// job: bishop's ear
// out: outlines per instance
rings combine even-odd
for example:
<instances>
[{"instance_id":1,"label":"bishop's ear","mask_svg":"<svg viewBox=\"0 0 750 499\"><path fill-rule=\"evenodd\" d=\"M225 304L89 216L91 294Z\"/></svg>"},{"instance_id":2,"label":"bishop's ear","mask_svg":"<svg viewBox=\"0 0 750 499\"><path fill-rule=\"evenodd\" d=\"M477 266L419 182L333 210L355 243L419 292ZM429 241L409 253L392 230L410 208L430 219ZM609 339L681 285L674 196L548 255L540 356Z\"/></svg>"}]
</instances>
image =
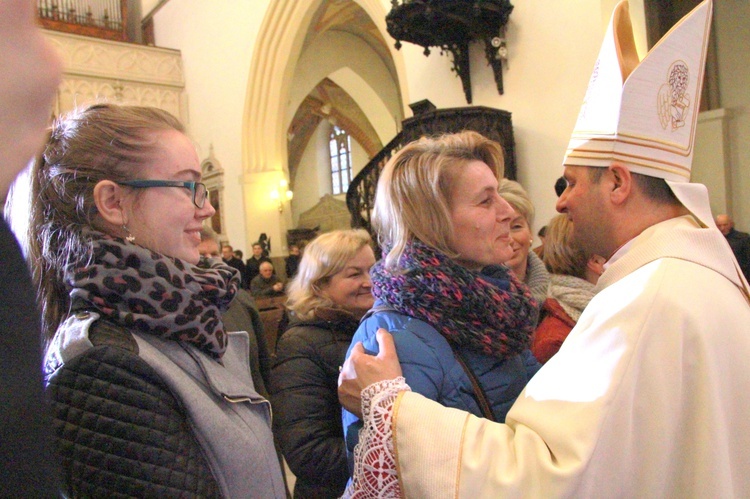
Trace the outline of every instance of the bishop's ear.
<instances>
[{"instance_id":1,"label":"bishop's ear","mask_svg":"<svg viewBox=\"0 0 750 499\"><path fill-rule=\"evenodd\" d=\"M611 175L612 189L610 196L614 204L620 204L627 200L631 193L633 186L633 177L629 169L625 166L614 162L608 169Z\"/></svg>"}]
</instances>

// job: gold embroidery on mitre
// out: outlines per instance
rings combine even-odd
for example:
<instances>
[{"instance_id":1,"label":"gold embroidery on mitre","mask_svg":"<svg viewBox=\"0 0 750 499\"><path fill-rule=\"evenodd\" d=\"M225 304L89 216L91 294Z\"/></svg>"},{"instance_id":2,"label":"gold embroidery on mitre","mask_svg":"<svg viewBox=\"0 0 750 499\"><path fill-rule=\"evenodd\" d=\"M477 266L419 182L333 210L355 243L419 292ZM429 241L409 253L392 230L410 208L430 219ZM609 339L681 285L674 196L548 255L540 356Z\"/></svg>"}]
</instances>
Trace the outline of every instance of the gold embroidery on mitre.
<instances>
[{"instance_id":1,"label":"gold embroidery on mitre","mask_svg":"<svg viewBox=\"0 0 750 499\"><path fill-rule=\"evenodd\" d=\"M670 67L667 76L667 82L660 87L657 98L657 111L661 125L665 130L669 126L672 131L685 126L688 114L690 110L690 96L687 92L689 80L689 69L686 63L681 60L676 60Z\"/></svg>"}]
</instances>

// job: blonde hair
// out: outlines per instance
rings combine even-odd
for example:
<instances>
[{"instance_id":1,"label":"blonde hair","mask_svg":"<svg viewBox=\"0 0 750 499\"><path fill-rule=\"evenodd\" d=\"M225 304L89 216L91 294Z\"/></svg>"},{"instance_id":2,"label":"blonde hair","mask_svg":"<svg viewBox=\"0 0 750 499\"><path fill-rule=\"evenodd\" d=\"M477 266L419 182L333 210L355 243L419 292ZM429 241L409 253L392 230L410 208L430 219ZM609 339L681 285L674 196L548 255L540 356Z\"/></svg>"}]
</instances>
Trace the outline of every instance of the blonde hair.
<instances>
[{"instance_id":1,"label":"blonde hair","mask_svg":"<svg viewBox=\"0 0 750 499\"><path fill-rule=\"evenodd\" d=\"M344 269L346 265L363 247L371 245L372 240L367 231L360 229L354 230L338 230L322 234L306 245L296 275L289 286L288 293L287 307L291 310L301 319L309 319L313 317L316 309L337 307L332 301L322 293L322 287L329 282L330 278Z\"/></svg>"},{"instance_id":2,"label":"blonde hair","mask_svg":"<svg viewBox=\"0 0 750 499\"><path fill-rule=\"evenodd\" d=\"M532 201L521 184L515 181L507 179L501 179L499 183L498 190L499 195L513 207L526 221L530 229L533 224L535 216L535 210Z\"/></svg>"},{"instance_id":3,"label":"blonde hair","mask_svg":"<svg viewBox=\"0 0 750 499\"><path fill-rule=\"evenodd\" d=\"M395 267L407 244L415 239L444 253L453 259L458 255L448 246L453 234L450 212L450 195L452 182L461 172L461 167L472 161L481 161L487 164L497 178L502 177L504 170L504 155L501 145L471 130L459 133L419 139L407 145L396 153L384 167L378 183L373 212L373 228L378 232L378 242L387 253L384 264L388 267Z\"/></svg>"},{"instance_id":4,"label":"blonde hair","mask_svg":"<svg viewBox=\"0 0 750 499\"><path fill-rule=\"evenodd\" d=\"M586 270L589 257L573 240L573 224L566 216L561 214L553 218L548 225L543 254L543 260L549 272L553 274L574 276L582 279L586 278Z\"/></svg>"}]
</instances>

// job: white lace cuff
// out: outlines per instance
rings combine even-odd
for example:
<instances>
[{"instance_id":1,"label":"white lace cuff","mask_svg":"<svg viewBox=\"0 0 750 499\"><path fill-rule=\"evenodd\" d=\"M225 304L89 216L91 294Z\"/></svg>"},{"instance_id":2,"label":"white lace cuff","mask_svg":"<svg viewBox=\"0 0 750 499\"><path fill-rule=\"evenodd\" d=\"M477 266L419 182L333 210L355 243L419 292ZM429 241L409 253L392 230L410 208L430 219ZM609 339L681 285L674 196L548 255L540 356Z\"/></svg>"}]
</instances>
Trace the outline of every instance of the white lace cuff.
<instances>
[{"instance_id":1,"label":"white lace cuff","mask_svg":"<svg viewBox=\"0 0 750 499\"><path fill-rule=\"evenodd\" d=\"M400 498L400 488L396 470L395 455L393 446L392 419L395 401L400 391L412 391L402 376L394 379L382 381L368 386L362 392L363 427L359 434L359 441L354 450L354 474L350 485L344 494L344 498Z\"/></svg>"}]
</instances>

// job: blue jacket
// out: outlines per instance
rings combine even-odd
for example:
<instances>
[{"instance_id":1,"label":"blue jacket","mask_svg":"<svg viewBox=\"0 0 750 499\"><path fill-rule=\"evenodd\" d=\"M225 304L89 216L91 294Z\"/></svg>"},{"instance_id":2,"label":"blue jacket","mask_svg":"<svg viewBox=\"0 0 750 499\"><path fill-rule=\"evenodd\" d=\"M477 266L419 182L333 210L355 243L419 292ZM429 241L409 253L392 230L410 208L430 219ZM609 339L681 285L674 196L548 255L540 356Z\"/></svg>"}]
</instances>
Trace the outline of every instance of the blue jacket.
<instances>
[{"instance_id":1,"label":"blue jacket","mask_svg":"<svg viewBox=\"0 0 750 499\"><path fill-rule=\"evenodd\" d=\"M399 313L394 310L384 310L373 314L363 320L353 338L347 356L351 353L352 346L361 341L366 351L377 353L376 331L381 327L392 333L403 374L412 391L419 393L446 406L468 411L479 417L483 416L470 379L454 355L453 350L444 337L435 329L425 322ZM493 412L495 421L504 422L506 414L529 380L542 367L528 350L502 360L468 349L459 349L464 361L471 369L482 387ZM356 442L356 430L349 436L349 427L359 428L359 420L355 415L343 409L343 420L349 452ZM383 302L377 300L373 308L383 307Z\"/></svg>"}]
</instances>

